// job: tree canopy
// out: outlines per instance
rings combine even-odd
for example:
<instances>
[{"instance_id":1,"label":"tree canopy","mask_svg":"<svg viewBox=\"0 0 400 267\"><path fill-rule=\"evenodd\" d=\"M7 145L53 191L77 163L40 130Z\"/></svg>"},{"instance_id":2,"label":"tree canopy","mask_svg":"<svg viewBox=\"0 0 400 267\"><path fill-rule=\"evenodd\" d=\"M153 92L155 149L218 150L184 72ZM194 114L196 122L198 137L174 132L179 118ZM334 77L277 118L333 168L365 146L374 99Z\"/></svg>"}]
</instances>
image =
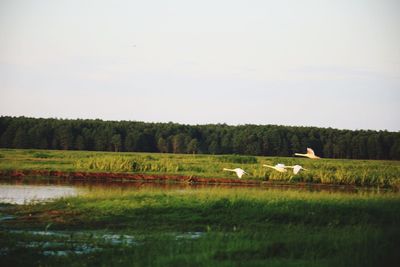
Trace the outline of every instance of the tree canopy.
<instances>
[{"instance_id":1,"label":"tree canopy","mask_svg":"<svg viewBox=\"0 0 400 267\"><path fill-rule=\"evenodd\" d=\"M109 121L78 119L74 120L64 119L51 119L1 116L0 120L0 147L7 148L27 148L73 150L124 151L174 153L233 154L259 155L270 156L290 156L297 152L304 152L307 147L313 148L317 155L328 158L375 159L400 159L400 132L361 130L341 130L329 128L283 126L275 125L246 125L232 126L224 124L190 125L185 125L174 123L150 123L134 121Z\"/></svg>"}]
</instances>

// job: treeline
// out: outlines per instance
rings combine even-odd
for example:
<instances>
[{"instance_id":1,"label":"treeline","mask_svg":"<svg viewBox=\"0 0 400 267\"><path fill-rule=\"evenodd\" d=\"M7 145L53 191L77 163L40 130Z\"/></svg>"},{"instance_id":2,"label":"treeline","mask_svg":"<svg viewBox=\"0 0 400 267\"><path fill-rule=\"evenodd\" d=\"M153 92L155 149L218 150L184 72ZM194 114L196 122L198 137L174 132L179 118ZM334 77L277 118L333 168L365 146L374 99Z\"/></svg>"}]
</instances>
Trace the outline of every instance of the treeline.
<instances>
[{"instance_id":1,"label":"treeline","mask_svg":"<svg viewBox=\"0 0 400 267\"><path fill-rule=\"evenodd\" d=\"M175 153L230 154L262 155L269 156L290 156L297 152L305 152L306 147L312 147L319 156L330 158L377 159L400 159L400 132L360 130L355 131L327 128L305 127L294 127L270 125L252 125L230 126L225 124L193 125L184 125L173 123L152 123L123 121L44 119L2 116L0 120L0 146L4 148L27 148L73 150L120 151Z\"/></svg>"}]
</instances>

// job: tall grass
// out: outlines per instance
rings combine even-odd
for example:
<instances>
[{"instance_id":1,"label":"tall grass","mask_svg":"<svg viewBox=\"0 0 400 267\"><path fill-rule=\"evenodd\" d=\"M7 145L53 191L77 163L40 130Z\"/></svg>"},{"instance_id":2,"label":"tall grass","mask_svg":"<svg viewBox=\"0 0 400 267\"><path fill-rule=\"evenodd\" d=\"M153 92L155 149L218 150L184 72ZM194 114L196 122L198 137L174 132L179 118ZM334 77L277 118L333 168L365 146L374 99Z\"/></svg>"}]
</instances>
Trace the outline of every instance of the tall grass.
<instances>
[{"instance_id":1,"label":"tall grass","mask_svg":"<svg viewBox=\"0 0 400 267\"><path fill-rule=\"evenodd\" d=\"M131 227L135 229L158 230L164 229L173 230L180 229L188 231L206 231L209 225L212 229L230 230L236 227L242 229L264 229L268 223L279 224L301 224L310 226L347 225L377 225L396 226L400 221L400 200L398 194L394 193L379 194L372 192L366 192L355 194L320 192L269 190L258 188L245 188L227 189L221 188L183 189L173 189L169 190L154 188L143 188L127 190L126 188L103 188L89 187L85 193L78 197L63 199L41 205L27 205L16 208L20 216L37 214L27 222L32 226L36 224L45 226L49 223L54 223L53 227L60 227L85 225L86 228L96 228L100 224L106 224L113 228L126 227ZM54 210L60 210L57 216L60 220L55 220L48 212Z\"/></svg>"},{"instance_id":2,"label":"tall grass","mask_svg":"<svg viewBox=\"0 0 400 267\"><path fill-rule=\"evenodd\" d=\"M123 153L101 152L32 150L19 150L1 149L0 169L44 169L66 171L132 172L155 174L171 174L217 178L236 178L235 174L223 171L223 168L235 168L240 167L251 175L246 175L241 179L256 179L266 181L307 182L337 184L345 184L361 186L387 186L400 188L400 161L348 160L325 159L313 160L301 158L279 157L262 157L231 155L195 155L144 153ZM262 166L262 164L274 165L278 163L283 163L287 165L299 164L309 170L294 175L290 170L286 173L280 173Z\"/></svg>"},{"instance_id":3,"label":"tall grass","mask_svg":"<svg viewBox=\"0 0 400 267\"><path fill-rule=\"evenodd\" d=\"M222 162L246 164L254 164L258 162L257 158L253 156L249 156L233 155L224 155L222 156L217 156L217 159Z\"/></svg>"},{"instance_id":4,"label":"tall grass","mask_svg":"<svg viewBox=\"0 0 400 267\"><path fill-rule=\"evenodd\" d=\"M163 159L155 161L147 156L141 157L133 156L135 157L123 156L96 156L91 158L77 160L75 163L76 169L81 169L98 171L121 172L141 172L164 173L174 173L183 171L185 169L183 165L167 159ZM197 172L202 172L201 168L193 168Z\"/></svg>"},{"instance_id":5,"label":"tall grass","mask_svg":"<svg viewBox=\"0 0 400 267\"><path fill-rule=\"evenodd\" d=\"M100 171L117 172L129 172L133 171L134 162L130 159L126 157L118 156L104 156L102 157L94 157L83 160L78 160L75 164L78 169L84 169Z\"/></svg>"}]
</instances>

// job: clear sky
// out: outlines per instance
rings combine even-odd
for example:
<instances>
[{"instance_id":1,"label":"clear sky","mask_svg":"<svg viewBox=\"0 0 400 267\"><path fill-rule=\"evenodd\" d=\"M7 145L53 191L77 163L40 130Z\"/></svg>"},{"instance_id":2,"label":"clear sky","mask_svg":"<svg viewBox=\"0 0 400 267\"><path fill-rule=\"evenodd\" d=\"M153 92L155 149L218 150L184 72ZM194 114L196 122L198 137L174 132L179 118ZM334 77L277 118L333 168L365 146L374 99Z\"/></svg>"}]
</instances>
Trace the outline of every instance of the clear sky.
<instances>
[{"instance_id":1,"label":"clear sky","mask_svg":"<svg viewBox=\"0 0 400 267\"><path fill-rule=\"evenodd\" d=\"M70 118L97 118L111 120L134 120L158 122L175 122L193 124L217 123L240 124L272 124L327 127L400 131L400 1L396 0L258 0L208 0L196 1L182 0L110 1L40 0L0 0L0 115Z\"/></svg>"}]
</instances>

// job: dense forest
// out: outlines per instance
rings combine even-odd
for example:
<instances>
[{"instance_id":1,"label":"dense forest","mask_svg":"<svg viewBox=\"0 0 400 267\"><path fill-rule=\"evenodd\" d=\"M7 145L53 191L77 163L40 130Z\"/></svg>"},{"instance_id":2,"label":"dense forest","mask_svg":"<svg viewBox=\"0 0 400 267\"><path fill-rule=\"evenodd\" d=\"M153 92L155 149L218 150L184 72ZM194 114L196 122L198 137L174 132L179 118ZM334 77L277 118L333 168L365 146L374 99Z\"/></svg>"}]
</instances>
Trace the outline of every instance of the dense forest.
<instances>
[{"instance_id":1,"label":"dense forest","mask_svg":"<svg viewBox=\"0 0 400 267\"><path fill-rule=\"evenodd\" d=\"M379 159L400 159L400 132L360 130L355 131L327 128L305 127L294 127L271 125L249 125L231 126L224 124L192 125L185 125L173 123L150 123L131 121L76 120L31 118L2 116L0 120L0 148L26 148L76 150L121 151L176 153L231 154L263 155L268 156L290 156L297 152L305 152L306 147L312 147L319 156L330 158Z\"/></svg>"}]
</instances>

